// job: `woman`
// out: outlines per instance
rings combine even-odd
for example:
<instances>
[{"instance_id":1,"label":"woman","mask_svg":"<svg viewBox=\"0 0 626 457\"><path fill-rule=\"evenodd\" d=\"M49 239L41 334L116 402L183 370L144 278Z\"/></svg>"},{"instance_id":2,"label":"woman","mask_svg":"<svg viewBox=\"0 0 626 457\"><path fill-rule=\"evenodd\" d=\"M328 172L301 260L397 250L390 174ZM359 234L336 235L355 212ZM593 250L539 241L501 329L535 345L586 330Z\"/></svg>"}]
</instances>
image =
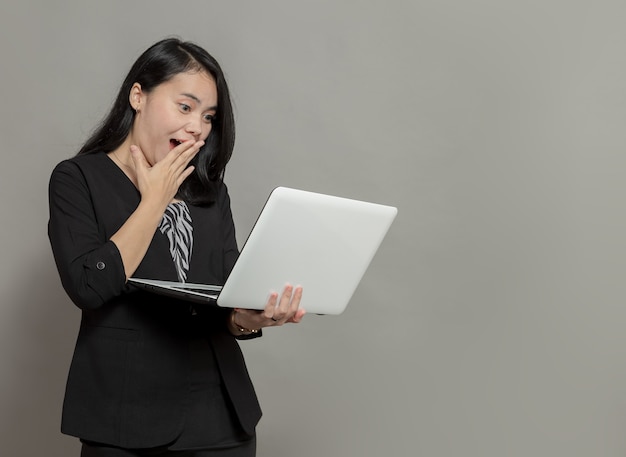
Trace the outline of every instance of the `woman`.
<instances>
[{"instance_id":1,"label":"woman","mask_svg":"<svg viewBox=\"0 0 626 457\"><path fill-rule=\"evenodd\" d=\"M255 426L262 415L236 339L260 337L262 328L300 322L305 312L299 307L302 289L287 285L280 296L272 292L263 311L198 306L132 289L125 283L130 276L203 283L223 284L238 255L228 193L222 178L234 146L234 122L227 84L218 63L203 49L191 43L169 38L149 47L132 66L107 117L74 158L61 162L52 173L49 190L50 215L49 236L62 285L83 314L67 384L61 432L81 438L83 457L165 455L206 456L255 456Z\"/></svg>"}]
</instances>

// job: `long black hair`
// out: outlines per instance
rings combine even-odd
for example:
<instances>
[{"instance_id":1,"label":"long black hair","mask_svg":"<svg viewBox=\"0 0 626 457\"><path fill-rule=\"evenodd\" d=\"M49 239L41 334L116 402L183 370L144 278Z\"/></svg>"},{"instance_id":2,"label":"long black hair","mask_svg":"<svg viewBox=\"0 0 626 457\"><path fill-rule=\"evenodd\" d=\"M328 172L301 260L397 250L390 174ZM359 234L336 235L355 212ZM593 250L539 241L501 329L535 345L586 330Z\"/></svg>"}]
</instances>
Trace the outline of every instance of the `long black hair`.
<instances>
[{"instance_id":1,"label":"long black hair","mask_svg":"<svg viewBox=\"0 0 626 457\"><path fill-rule=\"evenodd\" d=\"M176 38L167 38L156 43L147 49L134 63L124 81L110 111L79 151L77 155L113 151L121 145L129 134L134 121L135 113L129 102L129 94L134 83L140 83L143 92L149 92L159 85L169 80L178 74L190 71L205 71L213 77L217 85L218 102L217 111L212 122L212 130L204 145L192 161L195 169L179 189L178 197L193 204L206 205L211 203L215 196L215 183L223 179L225 168L231 157L235 140L235 128L233 112L228 88L223 72L217 61L205 50L194 43L182 41Z\"/></svg>"}]
</instances>

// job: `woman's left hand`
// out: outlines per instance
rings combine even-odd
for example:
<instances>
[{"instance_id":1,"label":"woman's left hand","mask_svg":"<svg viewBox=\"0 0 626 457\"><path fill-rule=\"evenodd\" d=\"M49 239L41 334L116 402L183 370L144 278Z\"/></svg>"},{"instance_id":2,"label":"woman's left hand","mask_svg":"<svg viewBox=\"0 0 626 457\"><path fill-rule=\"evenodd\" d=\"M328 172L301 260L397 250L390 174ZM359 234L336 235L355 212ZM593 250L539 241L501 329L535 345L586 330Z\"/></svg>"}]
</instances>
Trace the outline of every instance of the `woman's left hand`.
<instances>
[{"instance_id":1,"label":"woman's left hand","mask_svg":"<svg viewBox=\"0 0 626 457\"><path fill-rule=\"evenodd\" d=\"M300 323L306 312L300 305L303 290L301 286L294 286L287 284L284 289L279 300L278 293L272 292L269 297L265 307L262 311L237 308L233 311L235 314L233 320L236 325L242 328L253 330L258 330L262 328L269 327L281 326L286 323Z\"/></svg>"}]
</instances>

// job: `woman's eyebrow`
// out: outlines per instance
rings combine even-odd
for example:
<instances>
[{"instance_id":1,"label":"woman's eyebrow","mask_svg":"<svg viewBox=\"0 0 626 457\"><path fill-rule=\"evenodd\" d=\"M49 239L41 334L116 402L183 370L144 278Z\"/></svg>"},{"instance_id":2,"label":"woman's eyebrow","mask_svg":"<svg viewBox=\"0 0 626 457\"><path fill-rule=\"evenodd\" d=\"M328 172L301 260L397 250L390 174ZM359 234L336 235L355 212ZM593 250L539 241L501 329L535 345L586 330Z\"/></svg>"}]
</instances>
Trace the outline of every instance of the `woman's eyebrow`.
<instances>
[{"instance_id":1,"label":"woman's eyebrow","mask_svg":"<svg viewBox=\"0 0 626 457\"><path fill-rule=\"evenodd\" d=\"M182 93L181 95L185 97L189 98L193 100L200 105L202 104L202 101L196 96L192 94L188 93ZM208 110L217 110L217 105L205 109Z\"/></svg>"}]
</instances>

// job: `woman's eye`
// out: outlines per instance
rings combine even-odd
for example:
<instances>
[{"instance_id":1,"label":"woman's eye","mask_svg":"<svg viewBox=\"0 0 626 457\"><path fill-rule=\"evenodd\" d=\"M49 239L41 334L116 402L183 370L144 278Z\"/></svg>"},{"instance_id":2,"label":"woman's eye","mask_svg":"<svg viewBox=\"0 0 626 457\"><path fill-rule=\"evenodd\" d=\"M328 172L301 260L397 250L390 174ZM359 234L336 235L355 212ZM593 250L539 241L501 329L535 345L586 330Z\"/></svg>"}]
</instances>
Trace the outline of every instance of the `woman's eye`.
<instances>
[{"instance_id":1,"label":"woman's eye","mask_svg":"<svg viewBox=\"0 0 626 457\"><path fill-rule=\"evenodd\" d=\"M210 123L212 123L214 119L214 115L213 115L208 114L204 116L204 118L205 122Z\"/></svg>"},{"instance_id":2,"label":"woman's eye","mask_svg":"<svg viewBox=\"0 0 626 457\"><path fill-rule=\"evenodd\" d=\"M187 112L191 110L189 109L191 109L189 105L183 104L182 103L179 105L182 111Z\"/></svg>"}]
</instances>

